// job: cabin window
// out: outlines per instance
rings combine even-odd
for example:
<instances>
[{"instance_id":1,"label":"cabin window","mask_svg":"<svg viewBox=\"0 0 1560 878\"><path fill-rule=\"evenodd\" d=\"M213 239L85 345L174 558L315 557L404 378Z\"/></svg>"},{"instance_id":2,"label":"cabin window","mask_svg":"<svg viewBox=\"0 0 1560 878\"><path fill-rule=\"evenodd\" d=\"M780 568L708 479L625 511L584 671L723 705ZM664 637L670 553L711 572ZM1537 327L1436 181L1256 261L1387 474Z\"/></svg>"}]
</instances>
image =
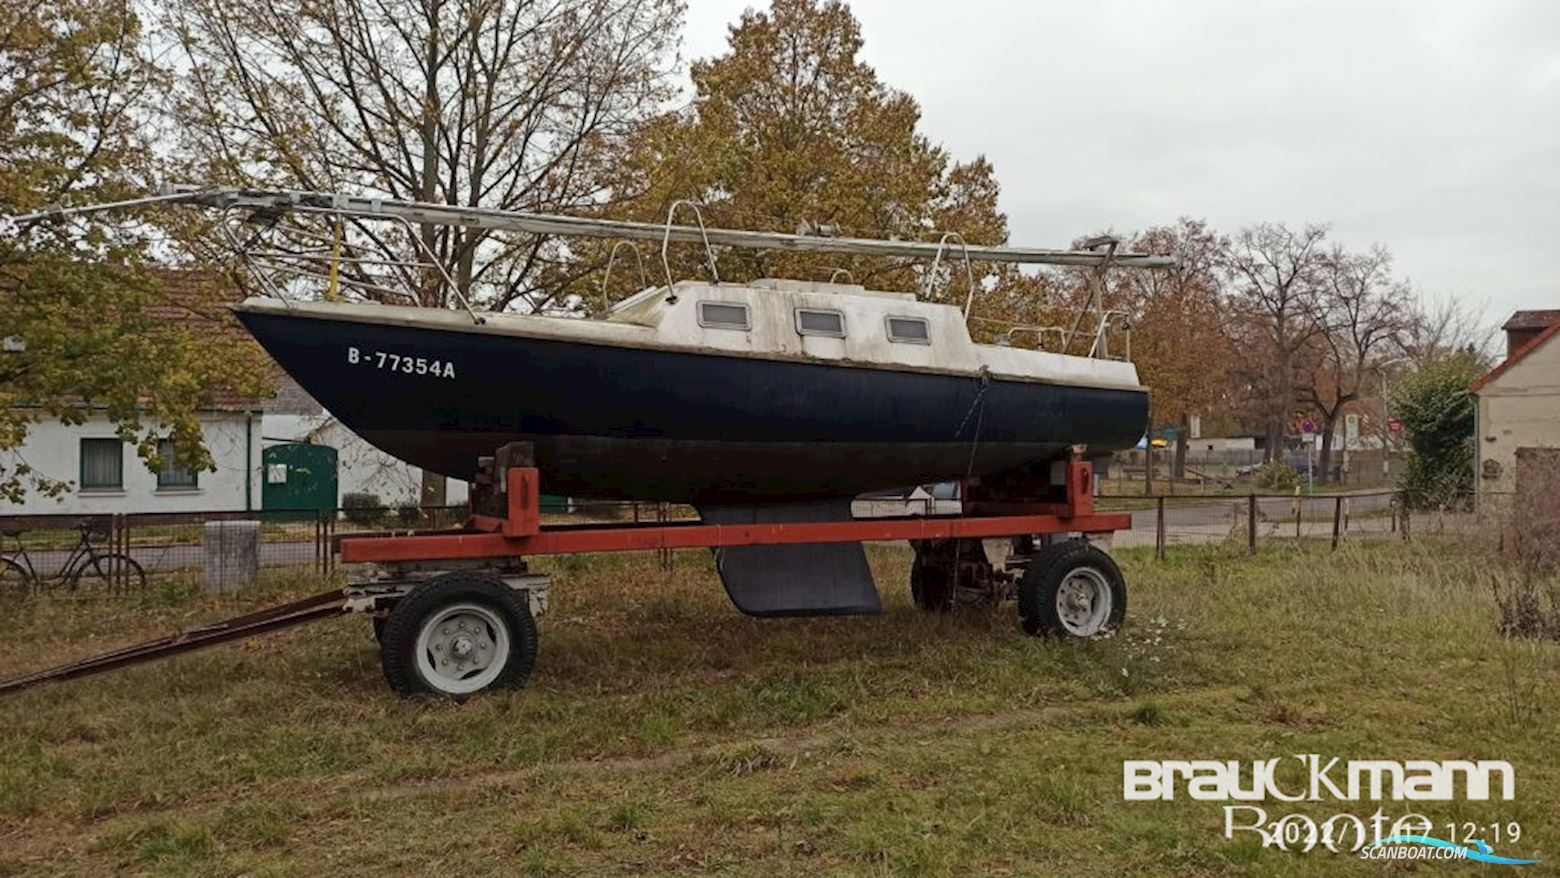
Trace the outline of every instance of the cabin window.
<instances>
[{"instance_id":1,"label":"cabin window","mask_svg":"<svg viewBox=\"0 0 1560 878\"><path fill-rule=\"evenodd\" d=\"M197 473L191 468L180 463L177 458L173 440L165 439L158 442L158 455L161 459L162 465L157 474L157 486L158 490L193 488L198 487Z\"/></svg>"},{"instance_id":2,"label":"cabin window","mask_svg":"<svg viewBox=\"0 0 1560 878\"><path fill-rule=\"evenodd\" d=\"M929 329L928 321L923 318L899 317L888 317L886 322L889 341L899 343L930 344Z\"/></svg>"},{"instance_id":3,"label":"cabin window","mask_svg":"<svg viewBox=\"0 0 1560 878\"><path fill-rule=\"evenodd\" d=\"M844 315L841 311L802 308L796 310L796 326L798 333L805 336L810 335L837 337L844 338Z\"/></svg>"},{"instance_id":4,"label":"cabin window","mask_svg":"<svg viewBox=\"0 0 1560 878\"><path fill-rule=\"evenodd\" d=\"M82 438L80 442L80 489L85 490L121 490L123 486L123 442L117 438Z\"/></svg>"},{"instance_id":5,"label":"cabin window","mask_svg":"<svg viewBox=\"0 0 1560 878\"><path fill-rule=\"evenodd\" d=\"M698 321L700 326L714 328L745 330L750 329L750 324L748 307L744 304L712 302L699 302L698 307Z\"/></svg>"}]
</instances>

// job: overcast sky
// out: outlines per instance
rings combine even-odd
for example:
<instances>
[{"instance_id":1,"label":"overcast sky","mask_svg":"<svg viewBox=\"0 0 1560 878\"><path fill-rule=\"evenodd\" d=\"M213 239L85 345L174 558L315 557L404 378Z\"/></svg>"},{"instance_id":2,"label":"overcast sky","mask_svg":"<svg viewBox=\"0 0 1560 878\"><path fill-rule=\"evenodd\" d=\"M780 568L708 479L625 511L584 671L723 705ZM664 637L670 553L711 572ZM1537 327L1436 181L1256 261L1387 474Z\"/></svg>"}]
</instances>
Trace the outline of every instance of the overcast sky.
<instances>
[{"instance_id":1,"label":"overcast sky","mask_svg":"<svg viewBox=\"0 0 1560 878\"><path fill-rule=\"evenodd\" d=\"M1378 0L1279 2L1188 0L963 0L855 0L850 4L862 24L865 58L888 84L909 92L922 104L924 132L962 159L984 152L995 164L1014 244L1060 247L1079 234L1110 228L1123 232L1192 215L1226 231L1259 220L1332 223L1335 238L1348 245L1386 244L1397 257L1399 271L1430 297L1455 296L1485 307L1484 318L1498 324L1515 308L1560 307L1560 0ZM698 59L724 51L727 28L754 0L689 0L685 55Z\"/></svg>"}]
</instances>

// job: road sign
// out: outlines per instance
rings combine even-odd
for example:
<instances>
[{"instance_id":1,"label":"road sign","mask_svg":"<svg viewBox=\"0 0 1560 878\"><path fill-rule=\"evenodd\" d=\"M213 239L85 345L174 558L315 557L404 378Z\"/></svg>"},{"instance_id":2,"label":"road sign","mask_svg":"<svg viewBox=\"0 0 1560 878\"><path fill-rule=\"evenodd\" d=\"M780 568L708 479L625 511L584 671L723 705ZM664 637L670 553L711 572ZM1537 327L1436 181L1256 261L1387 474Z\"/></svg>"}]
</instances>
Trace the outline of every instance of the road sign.
<instances>
[{"instance_id":1,"label":"road sign","mask_svg":"<svg viewBox=\"0 0 1560 878\"><path fill-rule=\"evenodd\" d=\"M1388 419L1387 425L1388 431L1394 435L1401 435L1403 432L1403 425L1400 419Z\"/></svg>"},{"instance_id":2,"label":"road sign","mask_svg":"<svg viewBox=\"0 0 1560 878\"><path fill-rule=\"evenodd\" d=\"M1311 418L1306 418L1301 425L1301 433L1310 436L1314 435L1317 431L1315 422Z\"/></svg>"},{"instance_id":3,"label":"road sign","mask_svg":"<svg viewBox=\"0 0 1560 878\"><path fill-rule=\"evenodd\" d=\"M1345 414L1345 447L1351 446L1358 442L1360 429L1360 416L1355 413Z\"/></svg>"}]
</instances>

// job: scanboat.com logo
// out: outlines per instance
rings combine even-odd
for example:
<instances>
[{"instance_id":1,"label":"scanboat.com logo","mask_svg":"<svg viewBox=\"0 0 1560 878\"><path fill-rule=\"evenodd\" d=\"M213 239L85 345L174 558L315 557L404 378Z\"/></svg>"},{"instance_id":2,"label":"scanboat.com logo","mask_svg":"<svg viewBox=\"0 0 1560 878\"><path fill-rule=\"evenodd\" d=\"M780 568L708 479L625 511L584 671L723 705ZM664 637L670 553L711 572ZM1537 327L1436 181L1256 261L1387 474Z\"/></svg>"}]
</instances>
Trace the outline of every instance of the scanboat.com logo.
<instances>
[{"instance_id":1,"label":"scanboat.com logo","mask_svg":"<svg viewBox=\"0 0 1560 878\"><path fill-rule=\"evenodd\" d=\"M1393 835L1363 847L1360 853L1361 859L1464 859L1493 864L1520 865L1538 864L1539 860L1517 859L1496 855L1488 844L1481 840L1469 840L1465 846L1431 836L1415 835ZM1428 846L1414 848L1402 847L1409 844Z\"/></svg>"}]
</instances>

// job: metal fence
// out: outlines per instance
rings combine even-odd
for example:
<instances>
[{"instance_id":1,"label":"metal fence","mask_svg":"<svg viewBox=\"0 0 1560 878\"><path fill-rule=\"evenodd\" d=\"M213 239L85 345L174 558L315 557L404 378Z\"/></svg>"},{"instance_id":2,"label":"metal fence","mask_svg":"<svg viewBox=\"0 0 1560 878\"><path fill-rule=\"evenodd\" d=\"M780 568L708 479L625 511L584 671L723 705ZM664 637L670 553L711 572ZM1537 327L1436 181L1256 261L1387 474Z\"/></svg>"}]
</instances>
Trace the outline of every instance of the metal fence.
<instances>
[{"instance_id":1,"label":"metal fence","mask_svg":"<svg viewBox=\"0 0 1560 878\"><path fill-rule=\"evenodd\" d=\"M1172 480L1174 448L1128 450L1115 454L1106 476L1110 482L1129 487L1124 493L1141 493L1144 485L1155 484L1154 491L1170 493L1191 492L1207 487L1223 490L1235 486L1251 488L1265 460L1263 451L1253 449L1201 450L1194 447L1188 450L1182 475ZM1334 448L1327 469L1323 472L1318 453L1301 449L1286 449L1279 458L1282 462L1315 483L1361 488L1389 489L1402 470L1402 455L1395 450Z\"/></svg>"},{"instance_id":2,"label":"metal fence","mask_svg":"<svg viewBox=\"0 0 1560 878\"><path fill-rule=\"evenodd\" d=\"M1131 527L1114 535L1114 547L1152 547L1157 559L1171 557L1177 547L1222 545L1234 553L1254 554L1266 545L1332 549L1348 541L1393 539L1452 538L1477 542L1481 549L1505 550L1519 548L1521 540L1533 541L1533 529L1513 495L1490 493L1451 498L1434 504L1386 490L1304 495L1250 494L1220 497L1196 496L1104 497L1097 499L1100 510L1131 512Z\"/></svg>"},{"instance_id":3,"label":"metal fence","mask_svg":"<svg viewBox=\"0 0 1560 878\"><path fill-rule=\"evenodd\" d=\"M1100 509L1130 511L1133 526L1115 536L1114 546L1154 546L1155 556L1163 559L1173 547L1191 545L1224 545L1236 551L1255 553L1262 544L1277 540L1324 542L1334 547L1345 539L1403 537L1407 532L1411 515L1391 490L1330 495L1315 495L1173 496L1126 498L1099 498Z\"/></svg>"},{"instance_id":4,"label":"metal fence","mask_svg":"<svg viewBox=\"0 0 1560 878\"><path fill-rule=\"evenodd\" d=\"M0 515L0 596L26 594L61 596L113 595L133 592L147 583L176 578L199 579L206 564L205 527L210 522L243 521L259 523L258 563L263 576L329 576L335 573L341 540L353 536L399 535L447 531L460 528L470 515L467 505L444 506L351 507L320 510L207 511L171 513ZM669 522L697 517L691 507L670 504L609 501L577 501L565 499L543 503L543 521L552 524L603 522Z\"/></svg>"},{"instance_id":5,"label":"metal fence","mask_svg":"<svg viewBox=\"0 0 1560 878\"><path fill-rule=\"evenodd\" d=\"M459 528L469 515L465 505L285 511L0 516L0 593L86 596L131 593L143 583L110 560L130 557L152 583L165 578L200 579L205 561L205 524L220 521L259 522L258 561L264 576L331 576L336 570L340 541L346 537L437 532ZM1358 491L1331 495L1107 496L1096 498L1099 510L1129 512L1132 524L1112 537L1114 547L1152 547L1155 558L1169 558L1179 547L1223 545L1233 553L1252 553L1271 543L1335 549L1342 541L1460 535L1499 547L1533 538L1523 530L1511 496L1489 494L1455 500L1427 509L1392 491ZM698 519L691 506L610 501L559 501L544 508L543 521L550 524L598 522L672 522ZM880 508L857 502L855 515L948 514L947 502L929 498ZM671 553L663 551L661 562L670 567ZM925 510L908 508L919 501Z\"/></svg>"}]
</instances>

